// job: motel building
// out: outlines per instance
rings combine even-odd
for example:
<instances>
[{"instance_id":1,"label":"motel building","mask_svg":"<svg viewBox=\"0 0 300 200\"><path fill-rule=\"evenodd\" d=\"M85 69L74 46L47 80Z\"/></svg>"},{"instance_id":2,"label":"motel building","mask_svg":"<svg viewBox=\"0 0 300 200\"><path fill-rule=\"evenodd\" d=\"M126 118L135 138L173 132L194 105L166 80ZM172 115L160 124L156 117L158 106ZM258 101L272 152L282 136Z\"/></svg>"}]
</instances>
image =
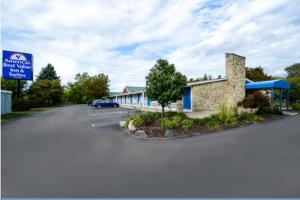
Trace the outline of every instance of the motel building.
<instances>
[{"instance_id":1,"label":"motel building","mask_svg":"<svg viewBox=\"0 0 300 200\"><path fill-rule=\"evenodd\" d=\"M256 90L265 91L270 97L272 103L274 90L279 90L280 102L280 108L282 111L283 99L286 99L286 106L288 109L288 94L291 86L283 80L276 80L256 82L246 79L245 64L245 57L240 56L232 53L226 53L225 58L226 78L189 82L188 82L185 88L183 99L173 103L164 109L167 111L202 112L203 111L217 111L221 105L225 105L229 107L234 106L246 96L248 90ZM111 92L107 98L119 103L120 107L137 109L147 111L160 111L161 107L157 101L152 101L146 96L144 87L126 86L121 93Z\"/></svg>"}]
</instances>

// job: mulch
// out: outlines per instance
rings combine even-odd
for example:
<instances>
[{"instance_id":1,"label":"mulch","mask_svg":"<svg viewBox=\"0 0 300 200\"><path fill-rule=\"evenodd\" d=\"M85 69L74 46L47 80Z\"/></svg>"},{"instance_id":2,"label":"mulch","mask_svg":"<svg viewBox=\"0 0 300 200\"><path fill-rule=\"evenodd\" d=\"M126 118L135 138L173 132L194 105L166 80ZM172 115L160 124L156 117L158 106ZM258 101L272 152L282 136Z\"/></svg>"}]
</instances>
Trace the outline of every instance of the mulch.
<instances>
[{"instance_id":1,"label":"mulch","mask_svg":"<svg viewBox=\"0 0 300 200\"><path fill-rule=\"evenodd\" d=\"M206 126L196 126L194 127L193 127L189 130L188 130L181 128L175 128L171 130L173 132L174 136L174 137L192 135L196 133L199 134L205 134L213 132L215 132L215 130L210 129ZM139 127L138 129L140 130L144 130L147 135L147 138L168 138L164 135L166 129L162 128L158 126L148 126L144 127Z\"/></svg>"}]
</instances>

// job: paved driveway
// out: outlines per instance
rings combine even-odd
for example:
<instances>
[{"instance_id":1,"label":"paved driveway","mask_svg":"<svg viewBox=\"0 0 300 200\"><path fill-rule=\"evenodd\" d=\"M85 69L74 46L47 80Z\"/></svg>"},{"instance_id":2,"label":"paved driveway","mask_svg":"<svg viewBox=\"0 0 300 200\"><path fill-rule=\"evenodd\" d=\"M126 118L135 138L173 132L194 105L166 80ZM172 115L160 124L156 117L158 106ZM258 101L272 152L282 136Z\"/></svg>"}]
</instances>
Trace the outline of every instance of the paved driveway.
<instances>
[{"instance_id":1,"label":"paved driveway","mask_svg":"<svg viewBox=\"0 0 300 200\"><path fill-rule=\"evenodd\" d=\"M95 110L83 105L51 109L39 114L14 121L2 126L2 193L4 197L153 197L213 197L233 197L237 196L250 197L260 196L269 197L287 197L300 196L300 116L289 117L264 123L229 130L218 133L177 140L163 141L143 141L137 140L125 134L118 125L112 123L127 115L127 111L119 108Z\"/></svg>"}]
</instances>

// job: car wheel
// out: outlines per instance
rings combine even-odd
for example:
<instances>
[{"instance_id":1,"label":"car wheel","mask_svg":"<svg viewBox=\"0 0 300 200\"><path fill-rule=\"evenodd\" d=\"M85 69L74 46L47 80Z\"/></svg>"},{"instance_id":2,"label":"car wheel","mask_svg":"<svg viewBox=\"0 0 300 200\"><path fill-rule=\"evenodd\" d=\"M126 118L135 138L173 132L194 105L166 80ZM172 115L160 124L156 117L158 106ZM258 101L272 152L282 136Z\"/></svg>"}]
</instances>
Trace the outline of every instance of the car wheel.
<instances>
[{"instance_id":1,"label":"car wheel","mask_svg":"<svg viewBox=\"0 0 300 200\"><path fill-rule=\"evenodd\" d=\"M101 108L101 106L99 105L96 107Z\"/></svg>"},{"instance_id":2,"label":"car wheel","mask_svg":"<svg viewBox=\"0 0 300 200\"><path fill-rule=\"evenodd\" d=\"M113 106L114 108L118 106L116 105L115 103Z\"/></svg>"}]
</instances>

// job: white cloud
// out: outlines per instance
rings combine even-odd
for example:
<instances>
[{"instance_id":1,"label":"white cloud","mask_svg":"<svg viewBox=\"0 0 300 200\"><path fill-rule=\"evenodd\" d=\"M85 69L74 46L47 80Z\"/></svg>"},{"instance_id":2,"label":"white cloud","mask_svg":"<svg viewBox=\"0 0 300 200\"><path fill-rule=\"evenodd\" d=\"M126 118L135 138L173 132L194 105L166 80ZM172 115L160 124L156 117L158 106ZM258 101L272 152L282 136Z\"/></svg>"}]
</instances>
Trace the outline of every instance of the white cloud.
<instances>
[{"instance_id":1,"label":"white cloud","mask_svg":"<svg viewBox=\"0 0 300 200\"><path fill-rule=\"evenodd\" d=\"M7 49L33 53L35 61L35 74L48 63L52 63L56 68L64 83L71 81L77 72L89 72L90 74L107 73L111 80L111 89L119 90L125 85L134 85L143 86L145 82L145 76L159 57L166 58L175 64L177 68L189 77L201 77L204 73L211 74L215 77L219 74L224 75L225 67L224 52L234 52L247 57L247 66L256 66L260 65L265 68L268 73L275 75L283 75L284 67L300 60L300 17L298 13L300 9L300 5L297 1L287 0L262 1L258 0L248 1L218 1L196 0L179 1L175 0L164 1L155 0L151 1L145 0L138 1L130 0L123 1L75 0L48 0L44 1L24 0L2 0L2 7L2 48Z\"/></svg>"}]
</instances>

